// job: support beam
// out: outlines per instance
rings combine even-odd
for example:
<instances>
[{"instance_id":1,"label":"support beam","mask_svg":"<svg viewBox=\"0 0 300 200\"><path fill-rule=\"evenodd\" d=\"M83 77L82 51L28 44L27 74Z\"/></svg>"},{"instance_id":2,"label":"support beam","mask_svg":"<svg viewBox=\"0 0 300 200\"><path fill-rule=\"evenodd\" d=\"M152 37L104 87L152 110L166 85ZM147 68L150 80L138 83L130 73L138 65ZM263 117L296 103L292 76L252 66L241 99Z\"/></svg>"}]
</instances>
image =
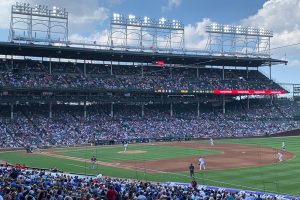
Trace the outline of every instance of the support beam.
<instances>
[{"instance_id":1,"label":"support beam","mask_svg":"<svg viewBox=\"0 0 300 200\"><path fill-rule=\"evenodd\" d=\"M52 74L52 61L50 56L49 61L49 74Z\"/></svg>"},{"instance_id":2,"label":"support beam","mask_svg":"<svg viewBox=\"0 0 300 200\"><path fill-rule=\"evenodd\" d=\"M197 105L197 115L199 118L200 114L200 102L198 100Z\"/></svg>"},{"instance_id":3,"label":"support beam","mask_svg":"<svg viewBox=\"0 0 300 200\"><path fill-rule=\"evenodd\" d=\"M247 78L249 78L249 71L248 66L246 67L247 73Z\"/></svg>"},{"instance_id":4,"label":"support beam","mask_svg":"<svg viewBox=\"0 0 300 200\"><path fill-rule=\"evenodd\" d=\"M269 66L269 78L272 79L272 65L270 61Z\"/></svg>"},{"instance_id":5,"label":"support beam","mask_svg":"<svg viewBox=\"0 0 300 200\"><path fill-rule=\"evenodd\" d=\"M222 80L226 79L225 78L224 66L222 66Z\"/></svg>"},{"instance_id":6,"label":"support beam","mask_svg":"<svg viewBox=\"0 0 300 200\"><path fill-rule=\"evenodd\" d=\"M270 96L270 102L272 106L273 104L273 97L275 96L271 95Z\"/></svg>"},{"instance_id":7,"label":"support beam","mask_svg":"<svg viewBox=\"0 0 300 200\"><path fill-rule=\"evenodd\" d=\"M292 87L293 85L293 100L295 100L295 86L297 85L293 84Z\"/></svg>"},{"instance_id":8,"label":"support beam","mask_svg":"<svg viewBox=\"0 0 300 200\"><path fill-rule=\"evenodd\" d=\"M247 109L251 108L250 107L250 103L249 94L247 97Z\"/></svg>"},{"instance_id":9,"label":"support beam","mask_svg":"<svg viewBox=\"0 0 300 200\"><path fill-rule=\"evenodd\" d=\"M14 120L14 107L12 103L11 105L11 116L10 114L12 120L13 118Z\"/></svg>"},{"instance_id":10,"label":"support beam","mask_svg":"<svg viewBox=\"0 0 300 200\"><path fill-rule=\"evenodd\" d=\"M226 112L226 108L225 95L223 95L223 107L222 111L223 109L223 114L227 113Z\"/></svg>"},{"instance_id":11,"label":"support beam","mask_svg":"<svg viewBox=\"0 0 300 200\"><path fill-rule=\"evenodd\" d=\"M111 67L110 71L110 75L113 75L113 69L112 60L111 62L111 66L109 67Z\"/></svg>"},{"instance_id":12,"label":"support beam","mask_svg":"<svg viewBox=\"0 0 300 200\"><path fill-rule=\"evenodd\" d=\"M197 66L197 78L199 78L199 68Z\"/></svg>"},{"instance_id":13,"label":"support beam","mask_svg":"<svg viewBox=\"0 0 300 200\"><path fill-rule=\"evenodd\" d=\"M112 102L111 105L111 112L110 115L112 119L114 115L114 109L113 111L114 107L114 102Z\"/></svg>"},{"instance_id":14,"label":"support beam","mask_svg":"<svg viewBox=\"0 0 300 200\"><path fill-rule=\"evenodd\" d=\"M51 120L52 116L52 103L50 101L49 106L49 117Z\"/></svg>"},{"instance_id":15,"label":"support beam","mask_svg":"<svg viewBox=\"0 0 300 200\"><path fill-rule=\"evenodd\" d=\"M171 63L170 65L170 75L172 79L173 77L173 71Z\"/></svg>"},{"instance_id":16,"label":"support beam","mask_svg":"<svg viewBox=\"0 0 300 200\"><path fill-rule=\"evenodd\" d=\"M15 68L14 67L14 62L13 55L11 55L11 69Z\"/></svg>"},{"instance_id":17,"label":"support beam","mask_svg":"<svg viewBox=\"0 0 300 200\"><path fill-rule=\"evenodd\" d=\"M144 116L144 104L142 104L142 107L141 112L143 118Z\"/></svg>"},{"instance_id":18,"label":"support beam","mask_svg":"<svg viewBox=\"0 0 300 200\"><path fill-rule=\"evenodd\" d=\"M141 66L142 78L144 78L144 73L143 62Z\"/></svg>"},{"instance_id":19,"label":"support beam","mask_svg":"<svg viewBox=\"0 0 300 200\"><path fill-rule=\"evenodd\" d=\"M173 103L171 101L170 110L170 115L172 118L173 114Z\"/></svg>"},{"instance_id":20,"label":"support beam","mask_svg":"<svg viewBox=\"0 0 300 200\"><path fill-rule=\"evenodd\" d=\"M86 120L87 116L87 110L86 101L84 101L84 117Z\"/></svg>"},{"instance_id":21,"label":"support beam","mask_svg":"<svg viewBox=\"0 0 300 200\"><path fill-rule=\"evenodd\" d=\"M86 60L84 58L84 76L86 76Z\"/></svg>"}]
</instances>

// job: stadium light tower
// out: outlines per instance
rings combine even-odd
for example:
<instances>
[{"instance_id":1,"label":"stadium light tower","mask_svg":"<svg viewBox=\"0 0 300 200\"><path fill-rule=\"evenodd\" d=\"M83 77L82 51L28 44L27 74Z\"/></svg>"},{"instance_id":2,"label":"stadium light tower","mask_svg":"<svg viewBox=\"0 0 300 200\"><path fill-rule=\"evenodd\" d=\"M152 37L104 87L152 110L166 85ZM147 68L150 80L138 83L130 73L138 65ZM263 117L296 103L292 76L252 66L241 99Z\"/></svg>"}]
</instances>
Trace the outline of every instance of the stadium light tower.
<instances>
[{"instance_id":1,"label":"stadium light tower","mask_svg":"<svg viewBox=\"0 0 300 200\"><path fill-rule=\"evenodd\" d=\"M183 23L178 20L168 20L164 18L160 18L159 21L146 16L144 17L138 17L134 15L130 14L126 18L122 14L114 13L111 18L110 29L109 44L113 47L117 47L117 46L126 48L133 47L143 50L149 49L153 50L162 48L167 49L170 51L174 48L180 49L184 49L184 27Z\"/></svg>"},{"instance_id":2,"label":"stadium light tower","mask_svg":"<svg viewBox=\"0 0 300 200\"><path fill-rule=\"evenodd\" d=\"M24 3L16 2L16 4L12 5L11 12L11 19L9 37L9 41L26 42L38 42L51 44L52 43L68 43L68 13L65 8L62 8L54 6L50 9L45 5L38 5L32 6L28 3Z\"/></svg>"},{"instance_id":3,"label":"stadium light tower","mask_svg":"<svg viewBox=\"0 0 300 200\"><path fill-rule=\"evenodd\" d=\"M225 53L243 53L247 55L270 56L270 39L273 35L272 31L264 28L247 27L227 25L213 24L206 27L206 31L209 35L207 45L207 49L212 53L218 52L222 54Z\"/></svg>"}]
</instances>

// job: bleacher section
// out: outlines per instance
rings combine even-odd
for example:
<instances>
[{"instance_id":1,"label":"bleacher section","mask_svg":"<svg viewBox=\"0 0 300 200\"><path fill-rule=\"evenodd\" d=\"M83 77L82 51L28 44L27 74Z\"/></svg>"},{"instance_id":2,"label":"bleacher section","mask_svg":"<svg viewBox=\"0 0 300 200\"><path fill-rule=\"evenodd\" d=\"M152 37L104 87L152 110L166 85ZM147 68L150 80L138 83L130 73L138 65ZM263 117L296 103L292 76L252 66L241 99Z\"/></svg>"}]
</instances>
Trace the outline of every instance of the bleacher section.
<instances>
[{"instance_id":1,"label":"bleacher section","mask_svg":"<svg viewBox=\"0 0 300 200\"><path fill-rule=\"evenodd\" d=\"M169 106L161 104L150 104L144 106L144 117L142 114L140 105L114 104L114 111L112 116L110 104L99 104L87 106L86 115L86 119L84 116L84 107L79 105L53 105L52 112L52 117L49 117L49 112L48 105L43 104L23 105L19 105L15 106L14 117L12 120L9 112L10 106L0 106L0 130L1 140L0 147L20 147L28 145L42 146L61 145L70 145L90 143L97 141L116 140L114 141L133 140L139 140L173 138L228 137L263 136L292 130L300 128L299 122L293 119L291 115L283 115L283 113L290 113L294 110L292 102L274 101L271 103L269 99L263 100L255 100L250 100L250 109L245 109L246 100L232 102L227 105L227 113L223 114L220 108L205 104L200 104L200 115L197 116L197 104L174 104L173 116L170 115Z\"/></svg>"},{"instance_id":2,"label":"bleacher section","mask_svg":"<svg viewBox=\"0 0 300 200\"><path fill-rule=\"evenodd\" d=\"M87 64L85 70L82 63L51 63L51 74L49 68L49 63L29 60L15 60L13 69L10 65L10 60L2 60L0 64L0 69L1 73L0 80L0 86L11 87L40 88L94 88L111 90L112 89L145 90L163 89L166 90L212 90L216 89L239 90L284 90L280 86L265 76L257 70L237 70L225 69L223 78L222 69L212 68L199 68L197 73L197 68L180 68L172 67L144 66L139 65L133 66L115 65L111 66L103 64ZM82 73L86 71L86 74Z\"/></svg>"}]
</instances>

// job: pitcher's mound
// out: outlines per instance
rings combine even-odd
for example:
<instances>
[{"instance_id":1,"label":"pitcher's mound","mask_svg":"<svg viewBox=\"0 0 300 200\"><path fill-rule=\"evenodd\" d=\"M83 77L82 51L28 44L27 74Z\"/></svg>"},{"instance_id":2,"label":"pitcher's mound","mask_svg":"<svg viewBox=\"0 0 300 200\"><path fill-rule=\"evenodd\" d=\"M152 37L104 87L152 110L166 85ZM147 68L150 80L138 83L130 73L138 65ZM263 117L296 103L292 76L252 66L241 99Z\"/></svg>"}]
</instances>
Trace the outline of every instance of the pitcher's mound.
<instances>
[{"instance_id":1,"label":"pitcher's mound","mask_svg":"<svg viewBox=\"0 0 300 200\"><path fill-rule=\"evenodd\" d=\"M129 150L125 151L120 151L117 153L124 154L141 154L146 152L147 151L137 150Z\"/></svg>"}]
</instances>

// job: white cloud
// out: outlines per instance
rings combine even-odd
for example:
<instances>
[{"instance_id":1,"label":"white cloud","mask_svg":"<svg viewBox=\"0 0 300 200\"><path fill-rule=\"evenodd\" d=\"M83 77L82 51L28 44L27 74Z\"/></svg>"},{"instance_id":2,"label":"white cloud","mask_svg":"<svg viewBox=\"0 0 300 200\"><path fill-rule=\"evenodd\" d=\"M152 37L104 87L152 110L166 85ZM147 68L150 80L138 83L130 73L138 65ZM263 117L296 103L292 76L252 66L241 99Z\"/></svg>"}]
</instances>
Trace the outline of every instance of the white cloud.
<instances>
[{"instance_id":1,"label":"white cloud","mask_svg":"<svg viewBox=\"0 0 300 200\"><path fill-rule=\"evenodd\" d=\"M288 31L288 32L299 29L300 9L300 0L272 0L266 2L263 6L256 14L245 19L240 22L245 25L264 27L269 28L278 33Z\"/></svg>"},{"instance_id":2,"label":"white cloud","mask_svg":"<svg viewBox=\"0 0 300 200\"><path fill-rule=\"evenodd\" d=\"M300 0L272 0L264 3L263 7L257 11L257 13L245 19L241 20L241 24L245 26L263 27L274 31L274 36L271 40L271 48L292 44L300 43ZM274 79L279 82L285 82L300 83L299 74L300 76L300 61L299 57L300 51L300 45L290 47L277 49L272 51L272 58L287 59L289 62L287 66L283 65L273 67L272 71ZM204 19L194 25L189 24L185 28L186 48L197 48L204 49L206 44L208 35L205 32L205 26L214 23L209 19ZM263 69L267 73L270 69Z\"/></svg>"},{"instance_id":3,"label":"white cloud","mask_svg":"<svg viewBox=\"0 0 300 200\"><path fill-rule=\"evenodd\" d=\"M109 9L101 5L98 0L84 0L86 1L78 0L74 0L70 1L64 0L50 0L52 1L44 0L27 0L26 2L30 3L33 7L36 4L46 5L50 8L54 6L66 8L69 13L70 32L81 32L79 31L91 32L95 30L97 26L107 19L109 14ZM10 21L10 17L11 5L15 4L15 0L0 0L0 6L1 10L0 15L0 28L5 29L9 28ZM121 0L116 0L116 2L121 2Z\"/></svg>"},{"instance_id":4,"label":"white cloud","mask_svg":"<svg viewBox=\"0 0 300 200\"><path fill-rule=\"evenodd\" d=\"M267 1L259 11L256 14L245 19L240 21L243 25L260 27L264 27L274 31L274 36L272 39L272 43L273 47L277 46L288 45L288 44L300 42L300 11L299 13L300 7L300 0L273 0L271 1Z\"/></svg>"},{"instance_id":5,"label":"white cloud","mask_svg":"<svg viewBox=\"0 0 300 200\"><path fill-rule=\"evenodd\" d=\"M71 14L70 17L70 22L76 24L80 24L80 25L88 23L95 23L97 21L103 21L107 19L108 18L108 14L109 10L106 8L102 7L98 7L98 8L94 10L90 13L86 13L82 15L75 14Z\"/></svg>"},{"instance_id":6,"label":"white cloud","mask_svg":"<svg viewBox=\"0 0 300 200\"><path fill-rule=\"evenodd\" d=\"M1 7L0 16L0 28L3 29L8 29L10 25L10 19L11 5L15 3L15 1L13 0L0 0L0 9Z\"/></svg>"},{"instance_id":7,"label":"white cloud","mask_svg":"<svg viewBox=\"0 0 300 200\"><path fill-rule=\"evenodd\" d=\"M182 1L183 0L168 0L168 4L167 5L162 7L162 10L163 12L174 9L175 8L177 8L181 5Z\"/></svg>"},{"instance_id":8,"label":"white cloud","mask_svg":"<svg viewBox=\"0 0 300 200\"><path fill-rule=\"evenodd\" d=\"M71 34L69 37L70 41L74 42L87 43L91 43L96 42L98 44L104 44L106 45L108 41L108 34L109 34L108 30L104 30L100 32L95 32L91 34L88 36L83 36L79 34Z\"/></svg>"},{"instance_id":9,"label":"white cloud","mask_svg":"<svg viewBox=\"0 0 300 200\"><path fill-rule=\"evenodd\" d=\"M193 25L189 24L185 26L185 46L186 48L199 49L205 49L208 37L207 33L205 32L206 26L214 22L207 18L204 18L203 20ZM95 41L99 44L107 44L109 32L106 28L104 31L99 32L95 32L87 36L84 36L78 33L70 35L69 39L71 40L69 41L83 42L87 42L91 43ZM128 44L135 45L139 45L134 41L129 39ZM120 40L121 41L114 41L115 46L117 44L122 45L124 42ZM152 45L147 43L145 46L149 47ZM118 37L122 38L122 35ZM162 41L161 37L159 41ZM130 37L132 37L133 33ZM165 46L160 46L163 47Z\"/></svg>"},{"instance_id":10,"label":"white cloud","mask_svg":"<svg viewBox=\"0 0 300 200\"><path fill-rule=\"evenodd\" d=\"M205 18L203 20L199 22L194 25L188 24L185 28L185 44L186 48L193 48L200 49L204 49L206 45L208 37L208 34L204 31L206 30L206 26L212 23L211 19Z\"/></svg>"},{"instance_id":11,"label":"white cloud","mask_svg":"<svg viewBox=\"0 0 300 200\"><path fill-rule=\"evenodd\" d=\"M274 36L271 40L271 48L272 48L298 43L300 43L300 0L272 0L264 3L263 7L254 15L240 21L244 25L250 26L263 27L268 28L274 31ZM299 75L300 74L299 63L300 45L296 45L296 46L281 48L272 51L272 57L284 59L286 58L289 61L288 66L275 67L273 70L275 79L281 82L300 82Z\"/></svg>"}]
</instances>

